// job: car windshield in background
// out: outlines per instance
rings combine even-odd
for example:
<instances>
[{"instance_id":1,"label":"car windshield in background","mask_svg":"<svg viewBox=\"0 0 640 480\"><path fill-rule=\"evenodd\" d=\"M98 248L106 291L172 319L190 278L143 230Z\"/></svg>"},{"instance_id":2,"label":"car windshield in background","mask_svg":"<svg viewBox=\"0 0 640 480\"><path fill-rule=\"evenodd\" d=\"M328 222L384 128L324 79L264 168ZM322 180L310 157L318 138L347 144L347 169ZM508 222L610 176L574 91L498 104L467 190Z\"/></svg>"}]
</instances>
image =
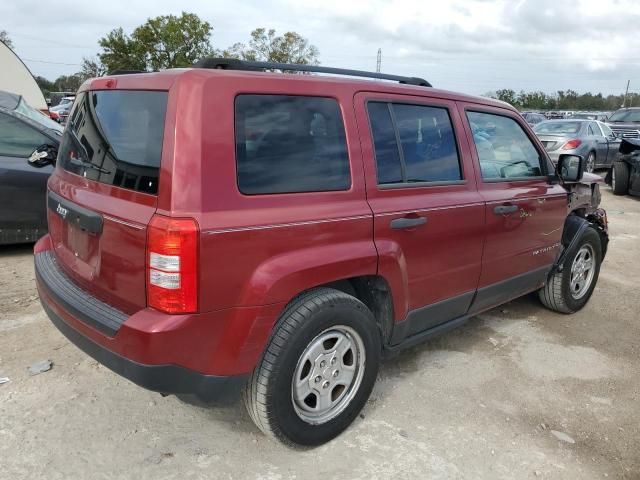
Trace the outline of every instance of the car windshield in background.
<instances>
[{"instance_id":1,"label":"car windshield in background","mask_svg":"<svg viewBox=\"0 0 640 480\"><path fill-rule=\"evenodd\" d=\"M64 169L71 172L99 182L146 193L157 194L167 97L167 92L149 91L120 91L90 91L79 95L63 138L59 155L59 162Z\"/></svg>"},{"instance_id":2,"label":"car windshield in background","mask_svg":"<svg viewBox=\"0 0 640 480\"><path fill-rule=\"evenodd\" d=\"M542 134L573 134L578 133L581 127L582 123L580 122L544 122L540 123L534 127L534 132Z\"/></svg>"},{"instance_id":3,"label":"car windshield in background","mask_svg":"<svg viewBox=\"0 0 640 480\"><path fill-rule=\"evenodd\" d=\"M621 110L616 112L609 117L609 121L614 122L640 122L640 109L635 110Z\"/></svg>"},{"instance_id":4,"label":"car windshield in background","mask_svg":"<svg viewBox=\"0 0 640 480\"><path fill-rule=\"evenodd\" d=\"M24 99L25 98L21 98L17 106L14 111L26 117L42 126L44 128L52 130L58 134L62 133L63 129L60 125L52 120L48 117L28 105Z\"/></svg>"}]
</instances>

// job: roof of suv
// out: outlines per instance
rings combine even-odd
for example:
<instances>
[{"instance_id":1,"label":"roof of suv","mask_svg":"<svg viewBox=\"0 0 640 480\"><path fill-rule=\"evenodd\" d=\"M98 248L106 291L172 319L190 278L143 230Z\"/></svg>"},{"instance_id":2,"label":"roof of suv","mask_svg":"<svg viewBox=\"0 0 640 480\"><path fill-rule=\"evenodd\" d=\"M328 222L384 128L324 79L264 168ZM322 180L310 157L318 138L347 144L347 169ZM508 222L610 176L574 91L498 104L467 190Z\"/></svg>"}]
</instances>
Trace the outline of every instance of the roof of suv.
<instances>
[{"instance_id":1,"label":"roof of suv","mask_svg":"<svg viewBox=\"0 0 640 480\"><path fill-rule=\"evenodd\" d=\"M187 80L191 78L212 78L216 77L227 78L232 77L239 81L259 78L280 79L287 82L306 83L310 86L341 86L352 89L354 92L365 91L395 94L414 95L426 97L434 97L480 104L515 110L512 106L507 103L492 98L475 96L428 87L397 83L390 81L379 81L349 77L330 75L301 75L297 74L254 71L211 69L189 68L180 68L156 72L106 76L88 80L81 86L79 91L91 90L114 89L167 90L177 81ZM314 89L314 94L319 91Z\"/></svg>"}]
</instances>

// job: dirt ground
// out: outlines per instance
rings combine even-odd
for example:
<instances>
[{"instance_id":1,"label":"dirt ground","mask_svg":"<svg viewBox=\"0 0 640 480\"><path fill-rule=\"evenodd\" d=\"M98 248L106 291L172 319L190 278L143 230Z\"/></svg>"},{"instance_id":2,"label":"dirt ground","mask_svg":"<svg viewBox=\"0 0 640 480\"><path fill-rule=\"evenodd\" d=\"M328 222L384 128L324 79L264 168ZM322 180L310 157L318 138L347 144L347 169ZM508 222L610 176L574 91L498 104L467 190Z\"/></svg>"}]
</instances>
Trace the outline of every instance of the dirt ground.
<instances>
[{"instance_id":1,"label":"dirt ground","mask_svg":"<svg viewBox=\"0 0 640 480\"><path fill-rule=\"evenodd\" d=\"M239 402L213 408L188 405L171 396L165 398L142 389L108 371L69 343L49 322L37 301L30 246L0 249L0 377L10 377L10 382L0 385L0 479L52 479L171 478L303 479L322 478L377 479L427 478L432 479L515 479L525 478L574 479L611 478L640 479L640 325L638 281L640 274L640 201L629 197L614 197L605 186L602 201L610 216L611 244L596 291L585 310L566 317L543 309L534 296L522 298L471 320L465 327L415 348L384 364L375 389L361 417L341 436L323 447L303 452L288 450L266 438L255 428ZM53 370L31 377L26 368L39 360L52 360Z\"/></svg>"}]
</instances>

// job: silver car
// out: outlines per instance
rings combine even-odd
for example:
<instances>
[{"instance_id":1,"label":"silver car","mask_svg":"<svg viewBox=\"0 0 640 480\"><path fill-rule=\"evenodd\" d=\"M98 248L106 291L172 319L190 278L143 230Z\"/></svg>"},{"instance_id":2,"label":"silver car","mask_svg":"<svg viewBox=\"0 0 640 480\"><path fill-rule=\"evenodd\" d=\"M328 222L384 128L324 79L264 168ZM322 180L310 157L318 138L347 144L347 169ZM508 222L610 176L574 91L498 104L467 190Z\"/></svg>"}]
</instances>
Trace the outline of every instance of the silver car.
<instances>
[{"instance_id":1,"label":"silver car","mask_svg":"<svg viewBox=\"0 0 640 480\"><path fill-rule=\"evenodd\" d=\"M598 168L605 168L611 165L617 156L620 140L607 125L597 121L582 119L564 119L560 120L550 120L539 123L534 127L534 131L544 146L553 162L557 163L560 154L569 154L580 155L585 158L585 171L592 172Z\"/></svg>"}]
</instances>

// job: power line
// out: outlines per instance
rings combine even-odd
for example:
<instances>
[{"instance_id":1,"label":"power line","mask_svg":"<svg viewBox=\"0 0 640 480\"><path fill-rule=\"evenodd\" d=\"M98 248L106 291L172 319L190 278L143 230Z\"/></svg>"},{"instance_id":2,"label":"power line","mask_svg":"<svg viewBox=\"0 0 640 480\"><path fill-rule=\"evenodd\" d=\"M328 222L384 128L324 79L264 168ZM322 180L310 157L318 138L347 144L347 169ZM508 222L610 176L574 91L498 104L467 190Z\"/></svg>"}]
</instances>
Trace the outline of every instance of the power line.
<instances>
[{"instance_id":1,"label":"power line","mask_svg":"<svg viewBox=\"0 0 640 480\"><path fill-rule=\"evenodd\" d=\"M56 45L65 47L70 48L79 48L84 49L93 48L86 45L71 44L52 39L48 39L42 38L35 36L23 34L18 34L9 32L10 37L21 37L36 41L50 45Z\"/></svg>"},{"instance_id":2,"label":"power line","mask_svg":"<svg viewBox=\"0 0 640 480\"><path fill-rule=\"evenodd\" d=\"M51 64L59 65L74 66L82 66L82 64L70 63L60 62L50 61L31 59L25 58L21 58L23 61L40 63Z\"/></svg>"}]
</instances>

